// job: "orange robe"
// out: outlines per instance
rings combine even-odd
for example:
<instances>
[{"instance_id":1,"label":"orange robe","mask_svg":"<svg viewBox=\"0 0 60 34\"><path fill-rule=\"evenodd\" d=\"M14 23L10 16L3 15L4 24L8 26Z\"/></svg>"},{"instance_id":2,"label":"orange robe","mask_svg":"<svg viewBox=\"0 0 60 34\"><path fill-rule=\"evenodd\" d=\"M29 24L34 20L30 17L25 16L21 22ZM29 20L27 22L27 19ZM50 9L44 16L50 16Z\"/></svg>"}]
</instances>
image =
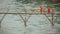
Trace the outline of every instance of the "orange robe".
<instances>
[{"instance_id":1,"label":"orange robe","mask_svg":"<svg viewBox=\"0 0 60 34\"><path fill-rule=\"evenodd\" d=\"M43 9L41 5L40 7L40 13L44 12L43 11Z\"/></svg>"},{"instance_id":2,"label":"orange robe","mask_svg":"<svg viewBox=\"0 0 60 34\"><path fill-rule=\"evenodd\" d=\"M49 14L50 12L50 8L49 6L47 11L48 11Z\"/></svg>"}]
</instances>

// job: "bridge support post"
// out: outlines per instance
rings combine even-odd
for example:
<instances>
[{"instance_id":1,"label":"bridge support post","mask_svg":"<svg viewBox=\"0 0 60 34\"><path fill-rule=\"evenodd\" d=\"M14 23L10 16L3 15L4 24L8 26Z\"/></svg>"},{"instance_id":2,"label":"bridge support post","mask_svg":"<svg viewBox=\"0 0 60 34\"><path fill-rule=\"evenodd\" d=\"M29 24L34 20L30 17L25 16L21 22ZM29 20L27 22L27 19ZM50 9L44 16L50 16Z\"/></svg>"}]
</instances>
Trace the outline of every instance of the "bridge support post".
<instances>
[{"instance_id":1,"label":"bridge support post","mask_svg":"<svg viewBox=\"0 0 60 34\"><path fill-rule=\"evenodd\" d=\"M51 23L53 27L54 25L54 10L52 13L52 23Z\"/></svg>"}]
</instances>

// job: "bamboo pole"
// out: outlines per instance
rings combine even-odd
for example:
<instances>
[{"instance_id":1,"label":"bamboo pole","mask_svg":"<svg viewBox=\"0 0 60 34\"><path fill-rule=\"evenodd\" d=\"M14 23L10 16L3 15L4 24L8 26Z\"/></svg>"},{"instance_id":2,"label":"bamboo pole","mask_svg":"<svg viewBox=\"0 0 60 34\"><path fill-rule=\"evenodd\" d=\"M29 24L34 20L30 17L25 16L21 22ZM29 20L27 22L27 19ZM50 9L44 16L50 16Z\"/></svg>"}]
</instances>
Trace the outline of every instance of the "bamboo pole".
<instances>
[{"instance_id":1,"label":"bamboo pole","mask_svg":"<svg viewBox=\"0 0 60 34\"><path fill-rule=\"evenodd\" d=\"M0 21L0 26L1 28L1 23L7 14L6 15L5 13ZM8 14L9 9L8 8L7 12Z\"/></svg>"},{"instance_id":2,"label":"bamboo pole","mask_svg":"<svg viewBox=\"0 0 60 34\"><path fill-rule=\"evenodd\" d=\"M0 14L25 14L36 15L41 14L41 13L2 13L0 11ZM42 13L42 14L51 14L53 13L49 13L45 12L46 13ZM60 14L60 12L53 12L56 14Z\"/></svg>"}]
</instances>

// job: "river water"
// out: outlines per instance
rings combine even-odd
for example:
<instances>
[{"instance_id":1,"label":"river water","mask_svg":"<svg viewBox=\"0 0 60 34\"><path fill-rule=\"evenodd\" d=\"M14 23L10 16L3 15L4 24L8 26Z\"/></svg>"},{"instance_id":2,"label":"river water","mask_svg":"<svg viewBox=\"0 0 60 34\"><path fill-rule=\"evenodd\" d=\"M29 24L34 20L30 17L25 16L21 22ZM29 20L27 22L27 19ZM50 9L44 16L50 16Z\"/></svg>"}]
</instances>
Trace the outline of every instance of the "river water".
<instances>
[{"instance_id":1,"label":"river water","mask_svg":"<svg viewBox=\"0 0 60 34\"><path fill-rule=\"evenodd\" d=\"M60 24L58 24L58 22L56 22L54 26L51 26L51 24L50 21L47 19L47 17L44 15L43 14L40 14L40 15L31 15L31 17L29 19L27 23L27 27L24 26L24 23L21 17L19 16L20 14L8 14L6 15L0 24L2 26L0 27L0 34L60 34ZM35 4L33 3L32 4L23 4L15 1L15 0L2 0L0 1L0 12L7 12L7 10L9 9L9 12L16 12L16 9L19 9L22 13L24 10L21 9L30 9L34 7ZM0 14L0 21L4 15L4 14ZM39 5L37 5L35 6L36 8L39 8ZM25 18L25 15L22 14L23 17L23 19ZM29 15L26 16L28 18ZM51 17L48 18L51 19ZM55 18L56 19L56 17ZM43 3L42 3L43 4ZM27 10L28 11L28 10ZM30 10L29 11L30 11ZM50 16L50 15L49 16ZM58 19L57 19L58 20ZM59 20L60 20L60 19ZM56 20L55 21L56 21Z\"/></svg>"}]
</instances>

